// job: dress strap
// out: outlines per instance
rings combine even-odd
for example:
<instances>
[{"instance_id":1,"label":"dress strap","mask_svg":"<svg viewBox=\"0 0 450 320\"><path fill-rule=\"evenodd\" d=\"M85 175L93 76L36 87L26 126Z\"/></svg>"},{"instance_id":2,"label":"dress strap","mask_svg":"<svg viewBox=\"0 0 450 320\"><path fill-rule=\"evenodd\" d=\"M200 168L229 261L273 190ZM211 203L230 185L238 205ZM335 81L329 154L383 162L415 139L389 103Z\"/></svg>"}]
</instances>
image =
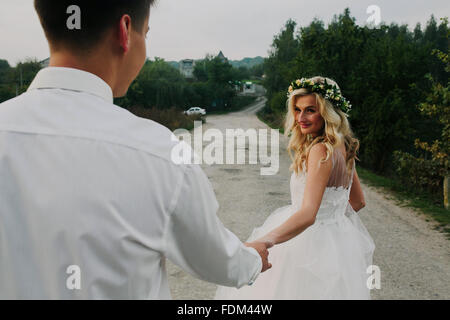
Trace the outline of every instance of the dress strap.
<instances>
[{"instance_id":1,"label":"dress strap","mask_svg":"<svg viewBox=\"0 0 450 320\"><path fill-rule=\"evenodd\" d=\"M348 200L350 197L350 193L353 181L354 171L355 173L355 168L356 164L354 158L353 160L353 164L351 174L348 190Z\"/></svg>"}]
</instances>

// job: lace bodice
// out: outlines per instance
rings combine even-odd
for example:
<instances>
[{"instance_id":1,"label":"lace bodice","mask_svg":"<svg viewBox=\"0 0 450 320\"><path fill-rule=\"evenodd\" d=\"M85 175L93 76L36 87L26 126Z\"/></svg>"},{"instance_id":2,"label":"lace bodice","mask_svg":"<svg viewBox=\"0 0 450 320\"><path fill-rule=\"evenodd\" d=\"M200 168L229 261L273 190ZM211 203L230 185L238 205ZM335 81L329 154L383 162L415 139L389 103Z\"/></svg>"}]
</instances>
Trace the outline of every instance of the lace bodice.
<instances>
[{"instance_id":1,"label":"lace bodice","mask_svg":"<svg viewBox=\"0 0 450 320\"><path fill-rule=\"evenodd\" d=\"M321 205L317 214L316 219L326 218L339 212L344 212L345 209L348 203L354 170L354 161L350 175L348 172L344 156L339 149L335 149L332 156L332 161L333 165L328 183L322 198ZM307 174L305 170L297 175L295 172L292 173L290 183L291 201L296 210L300 209L302 204L303 196L306 185L306 178Z\"/></svg>"}]
</instances>

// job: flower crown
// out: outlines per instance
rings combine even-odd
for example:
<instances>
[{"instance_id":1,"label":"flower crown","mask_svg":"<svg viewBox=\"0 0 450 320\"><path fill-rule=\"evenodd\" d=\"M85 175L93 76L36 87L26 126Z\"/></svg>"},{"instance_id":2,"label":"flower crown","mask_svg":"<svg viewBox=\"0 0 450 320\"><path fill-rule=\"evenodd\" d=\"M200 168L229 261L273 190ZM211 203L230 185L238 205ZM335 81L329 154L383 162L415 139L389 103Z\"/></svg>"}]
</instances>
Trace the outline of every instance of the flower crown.
<instances>
[{"instance_id":1,"label":"flower crown","mask_svg":"<svg viewBox=\"0 0 450 320\"><path fill-rule=\"evenodd\" d=\"M341 110L348 115L351 110L352 105L350 104L348 100L343 97L339 88L335 85L328 84L326 78L323 84L314 82L305 78L303 78L295 81L290 84L287 95L289 97L291 93L295 90L304 88L311 92L314 92L322 95L326 99L330 101L333 105Z\"/></svg>"}]
</instances>

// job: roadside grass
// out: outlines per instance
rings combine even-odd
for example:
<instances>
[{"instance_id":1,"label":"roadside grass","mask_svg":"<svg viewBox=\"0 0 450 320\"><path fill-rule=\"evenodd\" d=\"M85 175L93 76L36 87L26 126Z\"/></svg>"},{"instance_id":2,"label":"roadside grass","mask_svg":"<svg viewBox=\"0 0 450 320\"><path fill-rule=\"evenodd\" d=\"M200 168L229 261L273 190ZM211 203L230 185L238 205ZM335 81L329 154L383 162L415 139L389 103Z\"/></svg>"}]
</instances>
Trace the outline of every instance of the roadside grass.
<instances>
[{"instance_id":1,"label":"roadside grass","mask_svg":"<svg viewBox=\"0 0 450 320\"><path fill-rule=\"evenodd\" d=\"M138 106L134 106L127 109L137 116L155 121L166 127L172 131L182 128L189 130L194 129L194 121L202 121L202 124L206 122L207 115L218 114L224 114L239 111L247 107L256 101L257 97L242 96L238 96L233 100L231 108L212 111L208 110L206 116L198 115L187 115L183 114L183 110L173 107L165 109L160 109L155 107L151 108L146 108Z\"/></svg>"},{"instance_id":2,"label":"roadside grass","mask_svg":"<svg viewBox=\"0 0 450 320\"><path fill-rule=\"evenodd\" d=\"M284 127L283 120L281 116L276 116L265 112L264 108L259 111L256 114L259 120L263 122L271 128L274 129L278 129L282 135L283 133L284 135Z\"/></svg>"},{"instance_id":3,"label":"roadside grass","mask_svg":"<svg viewBox=\"0 0 450 320\"><path fill-rule=\"evenodd\" d=\"M173 107L166 109L135 107L134 107L127 109L137 116L155 121L166 127L172 131L182 128L189 130L194 129L194 121L200 121L205 122L205 117L200 115L187 115L183 114L182 110Z\"/></svg>"},{"instance_id":4,"label":"roadside grass","mask_svg":"<svg viewBox=\"0 0 450 320\"><path fill-rule=\"evenodd\" d=\"M206 115L218 115L227 114L227 113L240 111L252 104L256 101L257 97L249 96L236 96L233 100L232 105L230 108L222 109L208 109Z\"/></svg>"},{"instance_id":5,"label":"roadside grass","mask_svg":"<svg viewBox=\"0 0 450 320\"><path fill-rule=\"evenodd\" d=\"M438 224L435 229L446 234L447 237L450 241L450 211L446 209L441 205L436 204L436 199L432 195L422 192L415 192L411 190L406 190L402 184L393 178L381 176L359 166L357 166L358 175L363 183L378 188L388 192L392 195L391 199L395 200L399 206L406 207L417 208L419 213L426 215L425 221L435 220Z\"/></svg>"}]
</instances>

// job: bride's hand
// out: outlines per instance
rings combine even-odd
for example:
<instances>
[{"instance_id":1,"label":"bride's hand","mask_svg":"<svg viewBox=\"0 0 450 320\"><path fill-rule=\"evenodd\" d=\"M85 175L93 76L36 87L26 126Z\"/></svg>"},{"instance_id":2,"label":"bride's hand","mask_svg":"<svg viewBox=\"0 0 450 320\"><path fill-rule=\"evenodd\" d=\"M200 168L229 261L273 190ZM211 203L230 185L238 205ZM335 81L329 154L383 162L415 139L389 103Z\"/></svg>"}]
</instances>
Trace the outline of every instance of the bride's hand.
<instances>
[{"instance_id":1,"label":"bride's hand","mask_svg":"<svg viewBox=\"0 0 450 320\"><path fill-rule=\"evenodd\" d=\"M259 254L261 256L262 262L262 268L261 272L263 272L272 267L271 263L268 261L268 257L269 253L267 249L269 247L264 243L258 242L254 241L256 242L244 243L245 246L254 248Z\"/></svg>"}]
</instances>

